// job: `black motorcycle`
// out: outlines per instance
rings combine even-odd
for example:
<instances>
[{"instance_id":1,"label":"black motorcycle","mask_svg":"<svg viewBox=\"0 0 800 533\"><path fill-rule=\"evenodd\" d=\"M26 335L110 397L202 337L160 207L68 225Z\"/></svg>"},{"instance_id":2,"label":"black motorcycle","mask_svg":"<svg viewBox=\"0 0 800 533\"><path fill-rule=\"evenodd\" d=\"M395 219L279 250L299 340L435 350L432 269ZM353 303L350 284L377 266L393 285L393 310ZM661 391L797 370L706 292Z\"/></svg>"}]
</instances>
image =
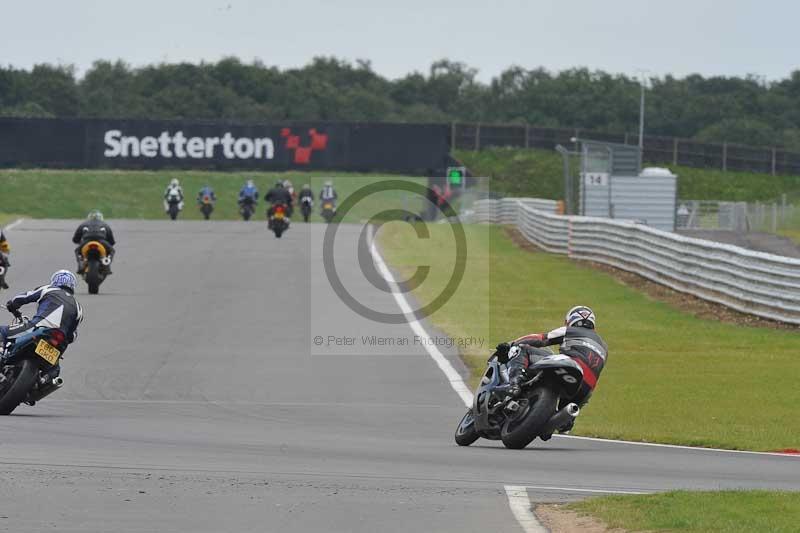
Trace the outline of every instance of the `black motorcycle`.
<instances>
[{"instance_id":1,"label":"black motorcycle","mask_svg":"<svg viewBox=\"0 0 800 533\"><path fill-rule=\"evenodd\" d=\"M275 234L276 238L280 238L284 232L288 229L290 218L289 220L288 207L282 203L277 203L273 205L270 215L268 212L268 226Z\"/></svg>"},{"instance_id":2,"label":"black motorcycle","mask_svg":"<svg viewBox=\"0 0 800 533\"><path fill-rule=\"evenodd\" d=\"M326 223L330 223L333 219L336 213L336 210L333 202L329 200L323 200L321 208L321 215Z\"/></svg>"},{"instance_id":3,"label":"black motorcycle","mask_svg":"<svg viewBox=\"0 0 800 533\"><path fill-rule=\"evenodd\" d=\"M522 385L520 394L513 398L509 393L510 387L506 365L496 354L489 359L485 372L474 394L473 405L460 421L455 433L455 442L461 446L468 446L478 439L501 440L508 449L523 449L537 437L548 441L553 433L579 415L580 409L575 403L559 404L576 395L583 381L583 370L571 357L543 350L536 350L536 354L540 356L526 371L532 377Z\"/></svg>"},{"instance_id":4,"label":"black motorcycle","mask_svg":"<svg viewBox=\"0 0 800 533\"><path fill-rule=\"evenodd\" d=\"M256 207L255 201L251 198L245 198L239 201L240 214L245 221L249 220L255 211Z\"/></svg>"},{"instance_id":5,"label":"black motorcycle","mask_svg":"<svg viewBox=\"0 0 800 533\"><path fill-rule=\"evenodd\" d=\"M312 202L311 198L307 197L303 197L301 201L301 212L305 223L309 222L309 218L312 211Z\"/></svg>"},{"instance_id":6,"label":"black motorcycle","mask_svg":"<svg viewBox=\"0 0 800 533\"><path fill-rule=\"evenodd\" d=\"M204 195L199 205L199 208L205 220L209 220L212 213L214 209L214 204L212 198L208 195Z\"/></svg>"},{"instance_id":7,"label":"black motorcycle","mask_svg":"<svg viewBox=\"0 0 800 533\"><path fill-rule=\"evenodd\" d=\"M9 268L10 264L5 254L0 253L0 289L8 289L9 287L7 284L5 279Z\"/></svg>"},{"instance_id":8,"label":"black motorcycle","mask_svg":"<svg viewBox=\"0 0 800 533\"><path fill-rule=\"evenodd\" d=\"M170 198L168 201L168 207L167 211L169 216L172 221L176 220L180 211L180 200L176 198Z\"/></svg>"},{"instance_id":9,"label":"black motorcycle","mask_svg":"<svg viewBox=\"0 0 800 533\"><path fill-rule=\"evenodd\" d=\"M35 328L35 329L7 342L4 352L0 356L0 415L9 415L21 402L33 406L37 402L64 386L61 377L53 377L53 370L58 363L67 345L64 332L57 328ZM17 312L12 326L26 323L27 318Z\"/></svg>"},{"instance_id":10,"label":"black motorcycle","mask_svg":"<svg viewBox=\"0 0 800 533\"><path fill-rule=\"evenodd\" d=\"M112 259L105 245L101 242L97 240L92 240L82 244L80 252L82 258L83 268L78 272L87 284L89 294L98 294L100 285L106 278L109 272Z\"/></svg>"}]
</instances>

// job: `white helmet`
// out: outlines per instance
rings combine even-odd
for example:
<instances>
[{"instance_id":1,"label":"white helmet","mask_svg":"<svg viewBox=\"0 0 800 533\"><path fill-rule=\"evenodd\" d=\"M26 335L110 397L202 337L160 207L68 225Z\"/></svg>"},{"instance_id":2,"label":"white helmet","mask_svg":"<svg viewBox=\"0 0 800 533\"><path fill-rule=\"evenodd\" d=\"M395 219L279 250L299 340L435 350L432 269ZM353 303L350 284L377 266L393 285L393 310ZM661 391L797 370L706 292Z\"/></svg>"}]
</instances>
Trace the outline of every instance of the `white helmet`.
<instances>
[{"instance_id":1,"label":"white helmet","mask_svg":"<svg viewBox=\"0 0 800 533\"><path fill-rule=\"evenodd\" d=\"M170 187L174 187L173 188L180 186L179 181L177 178L173 178L170 182Z\"/></svg>"},{"instance_id":2,"label":"white helmet","mask_svg":"<svg viewBox=\"0 0 800 533\"><path fill-rule=\"evenodd\" d=\"M596 317L592 309L586 306L575 306L566 313L565 320L565 325L569 327L581 327L589 329L595 329Z\"/></svg>"},{"instance_id":3,"label":"white helmet","mask_svg":"<svg viewBox=\"0 0 800 533\"><path fill-rule=\"evenodd\" d=\"M66 288L74 292L77 282L76 277L71 271L67 270L60 270L51 275L50 285L57 287Z\"/></svg>"}]
</instances>

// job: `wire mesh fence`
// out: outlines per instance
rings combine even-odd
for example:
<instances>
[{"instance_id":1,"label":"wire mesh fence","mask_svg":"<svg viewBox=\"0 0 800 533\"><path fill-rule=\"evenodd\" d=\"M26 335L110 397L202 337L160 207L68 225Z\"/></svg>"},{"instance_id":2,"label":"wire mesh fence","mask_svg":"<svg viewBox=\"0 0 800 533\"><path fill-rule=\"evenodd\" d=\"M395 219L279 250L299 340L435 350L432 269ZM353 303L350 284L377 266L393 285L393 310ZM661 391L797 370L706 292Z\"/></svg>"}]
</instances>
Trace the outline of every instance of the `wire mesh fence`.
<instances>
[{"instance_id":1,"label":"wire mesh fence","mask_svg":"<svg viewBox=\"0 0 800 533\"><path fill-rule=\"evenodd\" d=\"M794 204L790 204L783 200L772 202L737 202L715 201L680 200L677 205L676 220L676 229L683 230L720 230L744 233L753 232L776 233L789 230L800 230L800 211Z\"/></svg>"},{"instance_id":2,"label":"wire mesh fence","mask_svg":"<svg viewBox=\"0 0 800 533\"><path fill-rule=\"evenodd\" d=\"M800 154L775 147L755 147L724 142L712 143L683 138L645 135L643 139L644 154L643 159L648 162L736 171L745 171L778 174L800 174ZM574 144L576 139L584 139L638 145L638 134L602 132L578 129L537 127L525 124L514 124L510 125L453 123L451 127L451 149L478 150L491 147L540 148L553 149L560 144L566 146Z\"/></svg>"}]
</instances>

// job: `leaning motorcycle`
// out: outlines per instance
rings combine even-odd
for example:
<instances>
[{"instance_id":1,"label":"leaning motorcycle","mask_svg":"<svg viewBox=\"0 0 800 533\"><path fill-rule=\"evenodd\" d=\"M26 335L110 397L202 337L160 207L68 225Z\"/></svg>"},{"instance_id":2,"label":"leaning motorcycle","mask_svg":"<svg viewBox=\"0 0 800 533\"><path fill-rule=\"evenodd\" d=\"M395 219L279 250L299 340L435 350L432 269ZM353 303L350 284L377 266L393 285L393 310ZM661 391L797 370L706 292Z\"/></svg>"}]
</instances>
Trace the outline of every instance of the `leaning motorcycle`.
<instances>
[{"instance_id":1,"label":"leaning motorcycle","mask_svg":"<svg viewBox=\"0 0 800 533\"><path fill-rule=\"evenodd\" d=\"M272 213L269 217L268 222L268 226L275 234L276 238L280 238L284 232L289 228L289 219L286 205L282 203L276 203L272 209Z\"/></svg>"},{"instance_id":2,"label":"leaning motorcycle","mask_svg":"<svg viewBox=\"0 0 800 533\"><path fill-rule=\"evenodd\" d=\"M0 415L8 415L23 402L31 406L63 386L62 378L52 376L52 371L59 362L67 345L64 332L59 328L35 328L35 329L7 342L0 357ZM11 325L23 325L28 319L17 312Z\"/></svg>"},{"instance_id":3,"label":"leaning motorcycle","mask_svg":"<svg viewBox=\"0 0 800 533\"><path fill-rule=\"evenodd\" d=\"M333 202L327 200L323 202L321 208L321 215L326 223L330 223L334 217L336 212Z\"/></svg>"},{"instance_id":4,"label":"leaning motorcycle","mask_svg":"<svg viewBox=\"0 0 800 533\"><path fill-rule=\"evenodd\" d=\"M521 392L513 398L509 393L510 386L506 364L495 354L489 359L486 369L474 394L473 404L460 422L455 433L455 442L461 446L468 446L480 438L491 440L501 440L508 449L523 449L537 437L548 441L553 433L564 427L579 414L580 408L574 403L561 404L575 396L583 382L583 369L571 358L562 354L554 354L546 350L536 351L539 358L527 368L527 375L532 376L529 380L521 384Z\"/></svg>"},{"instance_id":5,"label":"leaning motorcycle","mask_svg":"<svg viewBox=\"0 0 800 533\"><path fill-rule=\"evenodd\" d=\"M301 213L305 223L309 222L309 218L312 211L313 202L310 197L302 197L301 204Z\"/></svg>"},{"instance_id":6,"label":"leaning motorcycle","mask_svg":"<svg viewBox=\"0 0 800 533\"><path fill-rule=\"evenodd\" d=\"M201 200L199 208L205 220L209 220L210 216L214 209L214 205L212 200L209 195L204 195Z\"/></svg>"},{"instance_id":7,"label":"leaning motorcycle","mask_svg":"<svg viewBox=\"0 0 800 533\"><path fill-rule=\"evenodd\" d=\"M97 294L101 283L105 280L109 272L109 268L111 264L111 258L105 246L98 240L89 241L82 245L80 251L83 263L83 267L79 273L87 284L89 294Z\"/></svg>"},{"instance_id":8,"label":"leaning motorcycle","mask_svg":"<svg viewBox=\"0 0 800 533\"><path fill-rule=\"evenodd\" d=\"M254 212L256 207L255 202L252 198L245 198L239 201L240 210L240 214L245 221L249 220Z\"/></svg>"}]
</instances>

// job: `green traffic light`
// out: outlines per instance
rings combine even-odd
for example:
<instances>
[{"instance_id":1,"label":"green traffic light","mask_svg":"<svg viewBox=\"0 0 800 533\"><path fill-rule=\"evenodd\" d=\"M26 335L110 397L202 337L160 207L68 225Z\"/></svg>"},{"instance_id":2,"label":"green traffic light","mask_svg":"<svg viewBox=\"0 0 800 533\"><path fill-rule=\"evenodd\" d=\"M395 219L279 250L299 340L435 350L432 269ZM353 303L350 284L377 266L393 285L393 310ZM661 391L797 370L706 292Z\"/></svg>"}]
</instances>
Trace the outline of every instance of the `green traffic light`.
<instances>
[{"instance_id":1,"label":"green traffic light","mask_svg":"<svg viewBox=\"0 0 800 533\"><path fill-rule=\"evenodd\" d=\"M463 170L458 168L451 168L448 173L448 177L451 184L456 185L461 184L464 174Z\"/></svg>"}]
</instances>

